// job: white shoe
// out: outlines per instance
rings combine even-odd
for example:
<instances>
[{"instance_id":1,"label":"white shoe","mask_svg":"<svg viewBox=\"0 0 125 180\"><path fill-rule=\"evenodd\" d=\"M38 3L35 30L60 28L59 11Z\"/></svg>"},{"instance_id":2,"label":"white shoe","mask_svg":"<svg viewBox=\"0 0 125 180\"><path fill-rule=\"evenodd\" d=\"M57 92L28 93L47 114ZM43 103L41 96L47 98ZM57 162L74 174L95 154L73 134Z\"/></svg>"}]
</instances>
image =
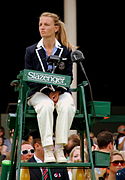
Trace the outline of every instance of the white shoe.
<instances>
[{"instance_id":1,"label":"white shoe","mask_svg":"<svg viewBox=\"0 0 125 180\"><path fill-rule=\"evenodd\" d=\"M61 163L66 163L67 161L66 157L64 155L63 148L60 148L55 150L55 154L56 162Z\"/></svg>"},{"instance_id":2,"label":"white shoe","mask_svg":"<svg viewBox=\"0 0 125 180\"><path fill-rule=\"evenodd\" d=\"M56 162L56 161L53 150L52 151L52 147L51 149L49 146L45 148L44 151L44 162L47 163Z\"/></svg>"}]
</instances>

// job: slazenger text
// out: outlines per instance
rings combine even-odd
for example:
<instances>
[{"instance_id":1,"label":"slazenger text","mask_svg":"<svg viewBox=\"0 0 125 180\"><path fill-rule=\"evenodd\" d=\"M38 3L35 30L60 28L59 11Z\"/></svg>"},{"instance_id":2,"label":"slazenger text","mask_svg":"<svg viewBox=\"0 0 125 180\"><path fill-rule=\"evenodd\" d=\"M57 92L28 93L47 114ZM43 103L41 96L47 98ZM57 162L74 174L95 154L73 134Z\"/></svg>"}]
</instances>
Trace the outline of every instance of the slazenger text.
<instances>
[{"instance_id":1,"label":"slazenger text","mask_svg":"<svg viewBox=\"0 0 125 180\"><path fill-rule=\"evenodd\" d=\"M41 82L39 81L46 83L44 82L48 83L46 82L50 83L59 84L65 85L65 84L64 80L65 82L65 78L57 76L55 76L51 74L52 75L44 74L36 73L32 72L28 72L28 77L27 75L28 79L29 80L33 80L37 81Z\"/></svg>"}]
</instances>

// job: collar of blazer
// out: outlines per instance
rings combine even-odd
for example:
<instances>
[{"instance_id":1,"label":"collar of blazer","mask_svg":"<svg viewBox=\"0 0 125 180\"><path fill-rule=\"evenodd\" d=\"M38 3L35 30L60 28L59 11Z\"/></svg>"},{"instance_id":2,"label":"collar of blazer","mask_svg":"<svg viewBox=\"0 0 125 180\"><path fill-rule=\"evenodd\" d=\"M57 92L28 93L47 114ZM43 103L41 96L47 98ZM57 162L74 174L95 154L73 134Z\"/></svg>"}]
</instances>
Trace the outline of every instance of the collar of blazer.
<instances>
[{"instance_id":1,"label":"collar of blazer","mask_svg":"<svg viewBox=\"0 0 125 180\"><path fill-rule=\"evenodd\" d=\"M38 42L37 47L38 48L42 46L44 48L45 48L43 44L43 38ZM61 46L61 45L57 39L55 37L55 47L60 48Z\"/></svg>"},{"instance_id":2,"label":"collar of blazer","mask_svg":"<svg viewBox=\"0 0 125 180\"><path fill-rule=\"evenodd\" d=\"M46 63L43 62L43 58L45 61L45 57L42 57L43 53L40 53L40 50L43 49L45 50L43 43L43 39L41 39L38 43L35 50L36 50L36 53L42 68L43 72L45 72L45 67L44 67ZM62 49L61 45L57 39L55 39L55 47L57 47L57 51L54 53L57 55L60 57L61 57L63 51L63 47Z\"/></svg>"},{"instance_id":3,"label":"collar of blazer","mask_svg":"<svg viewBox=\"0 0 125 180\"><path fill-rule=\"evenodd\" d=\"M56 50L60 49L60 51L58 55L60 58L63 51L63 48L62 48L60 43L55 37L55 47L58 49ZM42 48L45 50L45 48L43 44L43 38L38 42L37 47L38 50Z\"/></svg>"}]
</instances>

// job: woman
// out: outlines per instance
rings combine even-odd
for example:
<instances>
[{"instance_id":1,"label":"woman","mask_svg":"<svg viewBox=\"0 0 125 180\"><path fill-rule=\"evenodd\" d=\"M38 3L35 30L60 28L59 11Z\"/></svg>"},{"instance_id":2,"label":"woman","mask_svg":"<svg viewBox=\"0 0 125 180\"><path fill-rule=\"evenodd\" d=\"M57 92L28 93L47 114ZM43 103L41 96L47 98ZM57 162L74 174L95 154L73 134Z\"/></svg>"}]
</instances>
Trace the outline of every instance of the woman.
<instances>
[{"instance_id":1,"label":"woman","mask_svg":"<svg viewBox=\"0 0 125 180\"><path fill-rule=\"evenodd\" d=\"M64 155L63 148L65 144L67 144L68 137L68 133L72 123L75 113L75 108L73 99L69 88L62 87L50 85L31 83L28 84L32 89L29 94L29 98L28 103L29 105L33 106L37 114L37 117L40 134L42 140L42 144L44 149L44 162L67 162L67 161ZM59 74L72 76L72 65L70 55L73 48L71 44L68 42L64 24L55 13L45 12L40 15L39 22L39 29L41 40L37 43L31 46L26 48L25 61L25 68L34 70ZM58 66L56 67L48 61L52 55L57 55L60 59L65 58L65 61L62 60ZM53 142L53 114L55 108L57 112L57 115L55 133L56 138L55 141L55 148Z\"/></svg>"},{"instance_id":2,"label":"woman","mask_svg":"<svg viewBox=\"0 0 125 180\"><path fill-rule=\"evenodd\" d=\"M124 159L122 155L119 151L115 150L113 150L110 155L110 163L109 170L106 171L109 172L104 174L106 175L104 175L106 180L116 180L116 172L121 169L125 167L125 163Z\"/></svg>"},{"instance_id":3,"label":"woman","mask_svg":"<svg viewBox=\"0 0 125 180\"><path fill-rule=\"evenodd\" d=\"M70 180L79 180L80 177L82 180L90 180L91 178L91 173L90 169L76 168L68 168L68 172ZM81 159L80 146L75 146L70 153L69 162L70 163L76 163L81 162ZM86 150L84 152L84 162L88 162L88 154Z\"/></svg>"}]
</instances>

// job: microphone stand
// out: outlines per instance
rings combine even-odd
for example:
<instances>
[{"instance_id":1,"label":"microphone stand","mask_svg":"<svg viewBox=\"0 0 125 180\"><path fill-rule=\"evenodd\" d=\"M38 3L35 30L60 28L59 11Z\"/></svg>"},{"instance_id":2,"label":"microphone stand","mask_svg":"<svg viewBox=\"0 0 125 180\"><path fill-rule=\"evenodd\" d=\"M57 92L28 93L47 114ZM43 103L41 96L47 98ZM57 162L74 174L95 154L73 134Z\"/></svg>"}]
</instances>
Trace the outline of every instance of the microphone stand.
<instances>
[{"instance_id":1,"label":"microphone stand","mask_svg":"<svg viewBox=\"0 0 125 180\"><path fill-rule=\"evenodd\" d=\"M83 73L84 74L89 86L90 91L90 95L92 102L93 100L93 95L91 85L86 73L86 72L82 63L82 59L80 59L76 62L78 62L80 66Z\"/></svg>"},{"instance_id":2,"label":"microphone stand","mask_svg":"<svg viewBox=\"0 0 125 180\"><path fill-rule=\"evenodd\" d=\"M89 80L87 76L86 72L82 63L83 59L84 58L78 58L80 59L76 59L78 60L73 62L78 62L78 63L80 66L83 73L84 74L89 86L90 93L91 103L92 101L93 112L93 116L96 117L95 109L93 101L94 101L93 97L92 88Z\"/></svg>"}]
</instances>

